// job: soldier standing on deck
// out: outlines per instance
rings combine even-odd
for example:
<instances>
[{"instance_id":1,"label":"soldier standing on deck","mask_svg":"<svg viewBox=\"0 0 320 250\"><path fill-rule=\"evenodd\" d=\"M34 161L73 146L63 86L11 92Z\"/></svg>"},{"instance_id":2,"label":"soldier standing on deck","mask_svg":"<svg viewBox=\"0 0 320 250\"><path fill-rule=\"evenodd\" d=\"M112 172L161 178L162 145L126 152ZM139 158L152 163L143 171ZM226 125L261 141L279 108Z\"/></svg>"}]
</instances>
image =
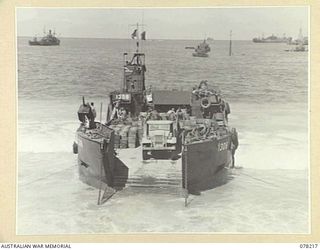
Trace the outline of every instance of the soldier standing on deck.
<instances>
[{"instance_id":1,"label":"soldier standing on deck","mask_svg":"<svg viewBox=\"0 0 320 250\"><path fill-rule=\"evenodd\" d=\"M88 109L88 115L86 115L87 119L85 123L86 123L86 127L90 129L92 129L96 128L95 121L94 123L95 115L95 111L94 106L92 109L92 107L89 102L84 106L88 107L89 111ZM94 110L94 111L93 113L93 108Z\"/></svg>"},{"instance_id":2,"label":"soldier standing on deck","mask_svg":"<svg viewBox=\"0 0 320 250\"><path fill-rule=\"evenodd\" d=\"M174 108L172 108L167 112L168 118L168 119L174 121L176 118L176 116Z\"/></svg>"},{"instance_id":3,"label":"soldier standing on deck","mask_svg":"<svg viewBox=\"0 0 320 250\"><path fill-rule=\"evenodd\" d=\"M184 115L180 107L178 107L176 111L176 116L178 120L183 120Z\"/></svg>"},{"instance_id":4,"label":"soldier standing on deck","mask_svg":"<svg viewBox=\"0 0 320 250\"><path fill-rule=\"evenodd\" d=\"M91 102L91 109L93 116L93 121L96 117L96 110L94 106L94 104L95 103Z\"/></svg>"}]
</instances>

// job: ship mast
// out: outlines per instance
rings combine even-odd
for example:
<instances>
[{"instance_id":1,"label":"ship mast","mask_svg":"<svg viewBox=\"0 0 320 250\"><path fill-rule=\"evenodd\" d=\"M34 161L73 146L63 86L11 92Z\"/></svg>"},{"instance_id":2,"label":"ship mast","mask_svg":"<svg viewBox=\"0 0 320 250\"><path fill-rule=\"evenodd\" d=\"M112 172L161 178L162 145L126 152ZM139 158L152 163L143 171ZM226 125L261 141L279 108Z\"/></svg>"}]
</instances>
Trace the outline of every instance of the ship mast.
<instances>
[{"instance_id":1,"label":"ship mast","mask_svg":"<svg viewBox=\"0 0 320 250\"><path fill-rule=\"evenodd\" d=\"M232 54L232 30L230 30L230 37L229 50L229 56L233 55Z\"/></svg>"},{"instance_id":2,"label":"ship mast","mask_svg":"<svg viewBox=\"0 0 320 250\"><path fill-rule=\"evenodd\" d=\"M137 39L136 46L137 44L136 53L140 52L139 51L139 35L140 37L139 30L139 23L136 24L137 30L136 28L137 32Z\"/></svg>"},{"instance_id":3,"label":"ship mast","mask_svg":"<svg viewBox=\"0 0 320 250\"><path fill-rule=\"evenodd\" d=\"M139 27L143 27L142 28L146 25L137 23L133 25L129 25L132 26L136 27L136 28L132 34L131 33L131 38L133 39L137 39L136 44L136 53L139 53L140 39Z\"/></svg>"},{"instance_id":4,"label":"ship mast","mask_svg":"<svg viewBox=\"0 0 320 250\"><path fill-rule=\"evenodd\" d=\"M143 53L139 53L140 39L140 35L141 35L141 40L145 40L146 36L145 30L140 34L139 29L139 28L144 26L143 24L135 23L137 24L127 26L135 27L133 33L131 33L131 39L137 40L136 41L136 50L132 57L132 58L129 62L127 59L128 53L124 53L124 59L125 65L124 63L123 86L123 91L135 92L139 92L141 88L141 91L145 89L144 77L145 67L144 55Z\"/></svg>"}]
</instances>

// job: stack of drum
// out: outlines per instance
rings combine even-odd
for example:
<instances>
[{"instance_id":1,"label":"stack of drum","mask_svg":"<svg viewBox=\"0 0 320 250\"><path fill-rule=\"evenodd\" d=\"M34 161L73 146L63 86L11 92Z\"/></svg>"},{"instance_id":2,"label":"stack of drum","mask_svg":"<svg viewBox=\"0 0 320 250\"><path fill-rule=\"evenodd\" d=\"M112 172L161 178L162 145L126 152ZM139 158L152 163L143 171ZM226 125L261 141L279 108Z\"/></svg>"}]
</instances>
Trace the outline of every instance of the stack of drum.
<instances>
[{"instance_id":1,"label":"stack of drum","mask_svg":"<svg viewBox=\"0 0 320 250\"><path fill-rule=\"evenodd\" d=\"M159 113L160 116L162 120L168 120L167 115L167 113Z\"/></svg>"},{"instance_id":2,"label":"stack of drum","mask_svg":"<svg viewBox=\"0 0 320 250\"><path fill-rule=\"evenodd\" d=\"M227 125L226 122L225 118L224 113L216 113L215 116L215 120L216 120L218 125L220 126L224 126Z\"/></svg>"},{"instance_id":3,"label":"stack of drum","mask_svg":"<svg viewBox=\"0 0 320 250\"><path fill-rule=\"evenodd\" d=\"M222 113L215 113L214 116L217 121L224 121L224 114Z\"/></svg>"},{"instance_id":4,"label":"stack of drum","mask_svg":"<svg viewBox=\"0 0 320 250\"><path fill-rule=\"evenodd\" d=\"M137 143L138 127L131 127L128 134L128 147L131 148L135 148L137 147Z\"/></svg>"},{"instance_id":5,"label":"stack of drum","mask_svg":"<svg viewBox=\"0 0 320 250\"><path fill-rule=\"evenodd\" d=\"M138 135L138 142L140 146L142 142L143 132L144 130L143 125L144 124L140 123L138 125L138 132L137 137Z\"/></svg>"},{"instance_id":6,"label":"stack of drum","mask_svg":"<svg viewBox=\"0 0 320 250\"><path fill-rule=\"evenodd\" d=\"M120 146L120 133L119 133L121 129L122 128L118 125L111 125L110 128L114 130L114 146L115 148L119 148Z\"/></svg>"},{"instance_id":7,"label":"stack of drum","mask_svg":"<svg viewBox=\"0 0 320 250\"><path fill-rule=\"evenodd\" d=\"M126 148L128 148L128 134L130 127L130 125L127 125L122 127L119 134L120 134L120 147L121 149Z\"/></svg>"},{"instance_id":8,"label":"stack of drum","mask_svg":"<svg viewBox=\"0 0 320 250\"><path fill-rule=\"evenodd\" d=\"M123 149L126 148L135 148L139 146L140 134L142 140L143 129L142 125L139 124L141 123L134 123L131 125L126 125L122 124L110 125L110 128L114 130L114 147Z\"/></svg>"}]
</instances>

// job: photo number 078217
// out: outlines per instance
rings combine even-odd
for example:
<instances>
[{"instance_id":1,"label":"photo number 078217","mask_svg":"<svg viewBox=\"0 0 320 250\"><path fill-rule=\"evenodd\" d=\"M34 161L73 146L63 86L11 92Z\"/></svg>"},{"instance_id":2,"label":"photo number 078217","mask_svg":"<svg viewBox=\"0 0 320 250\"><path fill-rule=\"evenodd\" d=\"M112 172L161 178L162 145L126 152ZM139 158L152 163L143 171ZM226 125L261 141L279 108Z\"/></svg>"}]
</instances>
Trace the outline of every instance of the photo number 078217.
<instances>
[{"instance_id":1,"label":"photo number 078217","mask_svg":"<svg viewBox=\"0 0 320 250\"><path fill-rule=\"evenodd\" d=\"M313 249L318 248L318 244L316 243L302 243L301 245L300 243L300 248L305 249Z\"/></svg>"}]
</instances>

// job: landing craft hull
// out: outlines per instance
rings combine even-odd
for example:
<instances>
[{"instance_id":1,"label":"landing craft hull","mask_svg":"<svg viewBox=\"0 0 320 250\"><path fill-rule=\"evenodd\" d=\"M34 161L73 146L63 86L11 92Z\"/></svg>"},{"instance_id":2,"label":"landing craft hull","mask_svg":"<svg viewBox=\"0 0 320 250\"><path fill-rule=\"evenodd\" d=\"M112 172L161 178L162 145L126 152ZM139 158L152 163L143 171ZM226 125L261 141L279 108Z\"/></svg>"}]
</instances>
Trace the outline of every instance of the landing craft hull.
<instances>
[{"instance_id":1,"label":"landing craft hull","mask_svg":"<svg viewBox=\"0 0 320 250\"><path fill-rule=\"evenodd\" d=\"M207 57L210 55L206 54L194 53L192 55L195 57Z\"/></svg>"},{"instance_id":2,"label":"landing craft hull","mask_svg":"<svg viewBox=\"0 0 320 250\"><path fill-rule=\"evenodd\" d=\"M29 41L29 45L34 46L40 45L39 42L35 41Z\"/></svg>"},{"instance_id":3,"label":"landing craft hull","mask_svg":"<svg viewBox=\"0 0 320 250\"><path fill-rule=\"evenodd\" d=\"M230 166L231 162L231 153L229 149L230 141L230 137L231 136L227 135L219 139L215 139L196 142L190 144L184 145L184 149L182 155L182 165L183 187L187 189L190 192L207 190L223 184L226 182L226 177L218 176L220 171L226 167Z\"/></svg>"},{"instance_id":4,"label":"landing craft hull","mask_svg":"<svg viewBox=\"0 0 320 250\"><path fill-rule=\"evenodd\" d=\"M78 148L78 158L79 176L82 181L94 187L99 188L101 183L106 184L110 187L113 187L114 175L115 158L114 153L114 136L112 131L111 137L107 139L102 137L95 139L90 138L87 134L83 132L78 130L77 132Z\"/></svg>"}]
</instances>

